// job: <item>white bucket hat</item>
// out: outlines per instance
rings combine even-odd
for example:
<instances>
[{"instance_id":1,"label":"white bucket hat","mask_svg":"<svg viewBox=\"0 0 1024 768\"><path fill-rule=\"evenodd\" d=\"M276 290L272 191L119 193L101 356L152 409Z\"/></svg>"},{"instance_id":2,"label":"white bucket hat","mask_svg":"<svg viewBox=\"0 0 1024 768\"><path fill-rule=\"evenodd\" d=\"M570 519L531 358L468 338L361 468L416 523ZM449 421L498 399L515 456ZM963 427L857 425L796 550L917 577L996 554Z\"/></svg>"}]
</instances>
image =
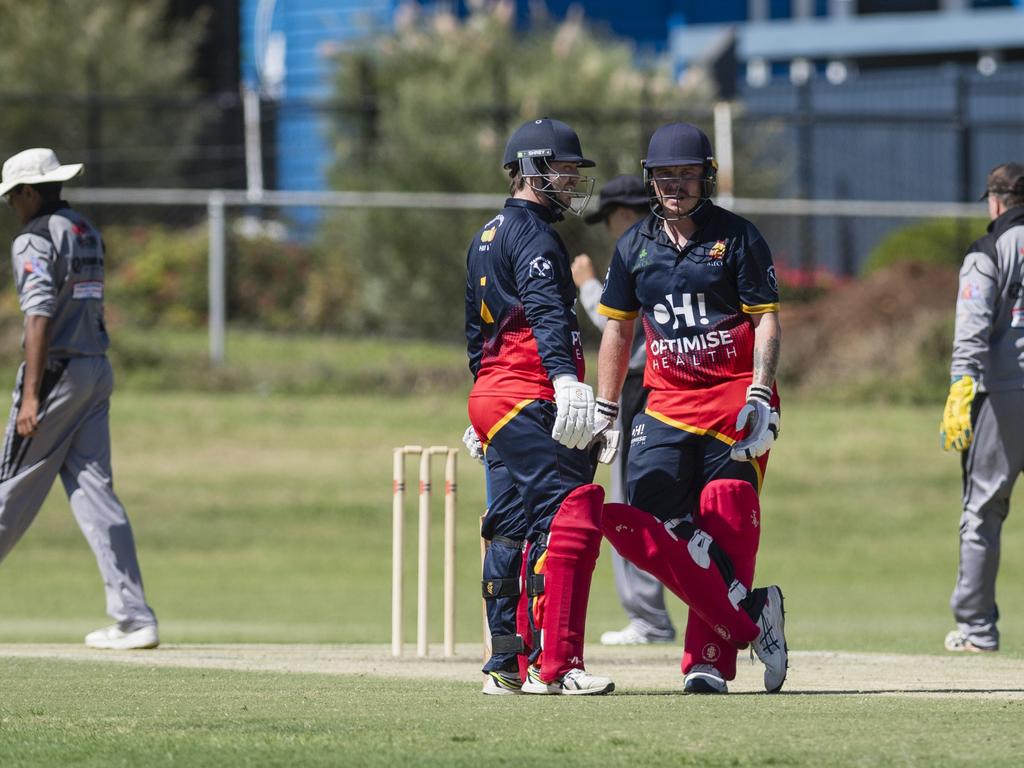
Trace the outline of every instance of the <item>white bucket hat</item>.
<instances>
[{"instance_id":1,"label":"white bucket hat","mask_svg":"<svg viewBox=\"0 0 1024 768\"><path fill-rule=\"evenodd\" d=\"M61 165L55 152L48 148L31 148L23 151L11 157L4 163L0 180L0 198L15 187L24 184L40 184L54 182L64 182L80 174L84 170L81 163Z\"/></svg>"}]
</instances>

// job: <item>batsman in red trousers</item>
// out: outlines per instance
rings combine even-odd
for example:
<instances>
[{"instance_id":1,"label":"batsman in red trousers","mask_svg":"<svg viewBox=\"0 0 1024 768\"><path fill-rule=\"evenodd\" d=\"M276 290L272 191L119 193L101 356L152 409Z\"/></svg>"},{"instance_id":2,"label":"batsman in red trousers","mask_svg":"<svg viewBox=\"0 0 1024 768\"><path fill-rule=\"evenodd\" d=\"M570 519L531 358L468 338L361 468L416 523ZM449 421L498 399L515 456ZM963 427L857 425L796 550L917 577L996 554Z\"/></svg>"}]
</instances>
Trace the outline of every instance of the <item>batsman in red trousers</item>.
<instances>
[{"instance_id":1,"label":"batsman in red trousers","mask_svg":"<svg viewBox=\"0 0 1024 768\"><path fill-rule=\"evenodd\" d=\"M566 212L581 213L592 192L593 181L578 170L595 164L583 156L578 135L563 122L545 118L523 124L509 139L502 164L509 173L511 194L502 211L480 228L467 255L466 324L469 364L475 380L469 399L468 446L479 440L486 460L489 504L482 535L491 542L485 557L482 582L493 652L484 667L484 694L605 694L615 689L612 680L585 671L583 643L591 579L601 543L602 489L593 483L594 467L591 457L595 402L592 389L584 383L584 361L574 306L576 295L567 251L553 226Z\"/></svg>"},{"instance_id":2,"label":"batsman in red trousers","mask_svg":"<svg viewBox=\"0 0 1024 768\"><path fill-rule=\"evenodd\" d=\"M713 204L717 167L708 137L695 126L677 122L655 131L643 167L652 213L622 235L611 261L599 309L608 319L600 349L596 432L598 436L613 423L629 357L635 319L641 317L648 347L644 386L651 389L645 414L637 415L631 430L627 481L629 505L608 504L603 517L604 534L623 557L657 577L690 607L682 663L685 693L725 693L736 672L737 649L750 643L765 666L764 682L767 692L780 691L786 678L787 662L782 591L776 586L754 589L752 585L761 524L759 497L769 450L779 431L779 402L774 382L780 349L777 284L769 248L752 223Z\"/></svg>"}]
</instances>

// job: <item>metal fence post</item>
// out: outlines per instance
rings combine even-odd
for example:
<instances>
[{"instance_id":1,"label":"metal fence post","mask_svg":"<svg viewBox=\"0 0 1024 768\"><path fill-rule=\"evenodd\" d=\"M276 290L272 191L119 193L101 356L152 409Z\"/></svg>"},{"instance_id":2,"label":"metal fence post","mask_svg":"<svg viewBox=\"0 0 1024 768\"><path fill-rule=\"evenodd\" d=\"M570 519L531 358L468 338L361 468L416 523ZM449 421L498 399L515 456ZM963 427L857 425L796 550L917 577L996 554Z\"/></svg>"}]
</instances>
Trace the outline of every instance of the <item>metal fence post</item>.
<instances>
[{"instance_id":1,"label":"metal fence post","mask_svg":"<svg viewBox=\"0 0 1024 768\"><path fill-rule=\"evenodd\" d=\"M731 103L723 99L714 103L714 148L718 163L718 194L723 205L730 208L735 195L734 166L733 151L734 147L733 134L733 116Z\"/></svg>"},{"instance_id":2,"label":"metal fence post","mask_svg":"<svg viewBox=\"0 0 1024 768\"><path fill-rule=\"evenodd\" d=\"M210 360L214 365L224 362L225 349L226 293L225 268L225 197L221 190L214 190L209 193L207 205L209 233L208 289L209 316L208 320L209 334L209 348Z\"/></svg>"}]
</instances>

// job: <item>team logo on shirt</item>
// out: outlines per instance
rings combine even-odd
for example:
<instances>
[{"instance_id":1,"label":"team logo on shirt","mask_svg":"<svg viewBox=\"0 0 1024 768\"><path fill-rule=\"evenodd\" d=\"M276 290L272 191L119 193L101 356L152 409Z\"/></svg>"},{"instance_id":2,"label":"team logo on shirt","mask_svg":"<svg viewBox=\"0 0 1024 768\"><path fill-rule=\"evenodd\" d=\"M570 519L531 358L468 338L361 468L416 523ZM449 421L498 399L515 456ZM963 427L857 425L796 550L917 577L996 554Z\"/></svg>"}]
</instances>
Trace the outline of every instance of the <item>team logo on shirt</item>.
<instances>
[{"instance_id":1,"label":"team logo on shirt","mask_svg":"<svg viewBox=\"0 0 1024 768\"><path fill-rule=\"evenodd\" d=\"M776 292L778 291L778 285L776 273L774 266L770 266L767 270L766 275L769 287Z\"/></svg>"},{"instance_id":2,"label":"team logo on shirt","mask_svg":"<svg viewBox=\"0 0 1024 768\"><path fill-rule=\"evenodd\" d=\"M707 316L705 297L705 293L682 293L680 306L676 305L672 294L665 294L666 303L658 303L653 308L654 319L661 325L666 325L671 321L673 330L677 330L679 326L679 318L682 316L687 327L696 327L697 324L708 325L710 321Z\"/></svg>"},{"instance_id":3,"label":"team logo on shirt","mask_svg":"<svg viewBox=\"0 0 1024 768\"><path fill-rule=\"evenodd\" d=\"M640 252L631 270L634 274L644 269L648 265L649 261L648 252L645 246ZM610 267L609 272L610 274Z\"/></svg>"},{"instance_id":4,"label":"team logo on shirt","mask_svg":"<svg viewBox=\"0 0 1024 768\"><path fill-rule=\"evenodd\" d=\"M480 242L483 244L491 243L494 239L498 230L502 225L504 221L504 216L499 214L485 224L484 229L480 236ZM480 245L478 250L483 251L489 250L489 245Z\"/></svg>"},{"instance_id":5,"label":"team logo on shirt","mask_svg":"<svg viewBox=\"0 0 1024 768\"><path fill-rule=\"evenodd\" d=\"M726 244L724 240L718 240L711 248L708 253L708 256L712 259L721 259L725 256L726 250Z\"/></svg>"},{"instance_id":6,"label":"team logo on shirt","mask_svg":"<svg viewBox=\"0 0 1024 768\"><path fill-rule=\"evenodd\" d=\"M545 279L550 278L553 270L551 262L546 258L538 256L531 261L529 267L529 272L530 276Z\"/></svg>"}]
</instances>

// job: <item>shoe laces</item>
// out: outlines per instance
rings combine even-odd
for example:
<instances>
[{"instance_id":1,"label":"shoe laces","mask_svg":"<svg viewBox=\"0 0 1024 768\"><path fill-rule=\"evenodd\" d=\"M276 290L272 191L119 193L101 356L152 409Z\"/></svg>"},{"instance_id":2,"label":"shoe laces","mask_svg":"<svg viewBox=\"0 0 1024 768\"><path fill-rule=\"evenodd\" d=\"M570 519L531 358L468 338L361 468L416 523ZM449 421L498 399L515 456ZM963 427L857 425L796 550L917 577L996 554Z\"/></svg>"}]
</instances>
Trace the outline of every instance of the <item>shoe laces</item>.
<instances>
[{"instance_id":1,"label":"shoe laces","mask_svg":"<svg viewBox=\"0 0 1024 768\"><path fill-rule=\"evenodd\" d=\"M767 620L763 612L760 618L761 634L757 641L765 654L775 654L780 650L781 644L776 636L774 625Z\"/></svg>"}]
</instances>

